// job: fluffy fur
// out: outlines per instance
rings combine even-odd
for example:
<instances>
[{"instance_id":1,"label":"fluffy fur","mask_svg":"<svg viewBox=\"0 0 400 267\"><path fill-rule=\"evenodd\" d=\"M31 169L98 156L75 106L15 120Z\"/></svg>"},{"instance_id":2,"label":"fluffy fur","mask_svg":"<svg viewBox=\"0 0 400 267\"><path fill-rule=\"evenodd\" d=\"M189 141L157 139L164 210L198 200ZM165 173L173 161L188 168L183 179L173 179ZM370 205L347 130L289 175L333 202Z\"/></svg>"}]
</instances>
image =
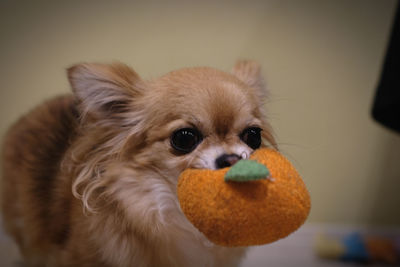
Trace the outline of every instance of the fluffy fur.
<instances>
[{"instance_id":1,"label":"fluffy fur","mask_svg":"<svg viewBox=\"0 0 400 267\"><path fill-rule=\"evenodd\" d=\"M44 103L19 120L7 134L3 149L3 183L2 187L3 213L6 229L16 240L28 266L236 266L244 254L245 248L223 248L211 243L187 221L180 209L176 194L177 178L185 168L215 168L215 159L222 154L236 154L243 158L248 157L252 151L238 136L246 127L255 126L263 128L262 135L269 144L276 145L262 113L262 99L265 95L264 84L258 64L248 61L239 61L231 74L208 68L188 68L172 72L154 80L144 81L130 68L122 64L80 64L68 69L68 77L74 94L59 97ZM179 153L171 146L170 136L176 129L193 126L202 133L203 139L193 152L185 154Z\"/></svg>"}]
</instances>

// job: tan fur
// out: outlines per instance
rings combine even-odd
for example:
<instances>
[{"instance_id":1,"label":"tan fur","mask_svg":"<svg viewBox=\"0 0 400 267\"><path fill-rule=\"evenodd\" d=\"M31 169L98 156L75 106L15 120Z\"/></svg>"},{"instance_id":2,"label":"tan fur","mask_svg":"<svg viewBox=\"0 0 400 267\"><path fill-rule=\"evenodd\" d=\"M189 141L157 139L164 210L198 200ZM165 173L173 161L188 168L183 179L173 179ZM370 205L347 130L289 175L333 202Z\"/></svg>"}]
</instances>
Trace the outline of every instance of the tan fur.
<instances>
[{"instance_id":1,"label":"tan fur","mask_svg":"<svg viewBox=\"0 0 400 267\"><path fill-rule=\"evenodd\" d=\"M3 149L3 212L6 229L16 240L28 266L236 266L245 252L244 248L224 248L212 244L188 222L180 210L176 195L176 185L179 174L188 167L201 168L210 168L215 157L222 153L237 153L246 157L253 151L240 140L239 135L246 127L255 126L263 128L263 136L271 145L276 146L270 130L262 114L262 102L260 96L265 94L259 66L255 62L241 61L234 68L234 75L209 68L188 68L169 73L155 80L143 81L132 69L122 64L81 64L68 69L68 76L74 94L56 98L41 105L22 118L11 128L6 137ZM183 155L175 152L170 143L170 136L177 129L188 126L195 127L202 132L204 139L193 152Z\"/></svg>"}]
</instances>

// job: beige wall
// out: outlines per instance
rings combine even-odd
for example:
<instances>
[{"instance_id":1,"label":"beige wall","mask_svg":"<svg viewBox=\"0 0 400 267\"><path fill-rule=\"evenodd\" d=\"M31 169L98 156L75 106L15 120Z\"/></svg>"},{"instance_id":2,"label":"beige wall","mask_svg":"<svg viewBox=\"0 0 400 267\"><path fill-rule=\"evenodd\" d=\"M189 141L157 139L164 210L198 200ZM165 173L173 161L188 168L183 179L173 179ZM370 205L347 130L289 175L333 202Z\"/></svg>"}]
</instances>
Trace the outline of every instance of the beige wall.
<instances>
[{"instance_id":1,"label":"beige wall","mask_svg":"<svg viewBox=\"0 0 400 267\"><path fill-rule=\"evenodd\" d=\"M312 195L313 205L310 221L358 224L376 223L400 225L399 205L400 201L400 136L380 127L371 120L370 111L395 6L395 0L325 1L192 1L167 3L148 1L144 4L113 1L29 1L24 4L0 3L0 77L0 135L20 115L46 98L69 90L64 70L69 65L83 61L96 61L107 62L118 60L128 63L147 79L176 68L187 66L206 65L229 71L236 58L249 58L258 60L264 67L271 93L267 109L282 151L292 160L303 175Z\"/></svg>"}]
</instances>

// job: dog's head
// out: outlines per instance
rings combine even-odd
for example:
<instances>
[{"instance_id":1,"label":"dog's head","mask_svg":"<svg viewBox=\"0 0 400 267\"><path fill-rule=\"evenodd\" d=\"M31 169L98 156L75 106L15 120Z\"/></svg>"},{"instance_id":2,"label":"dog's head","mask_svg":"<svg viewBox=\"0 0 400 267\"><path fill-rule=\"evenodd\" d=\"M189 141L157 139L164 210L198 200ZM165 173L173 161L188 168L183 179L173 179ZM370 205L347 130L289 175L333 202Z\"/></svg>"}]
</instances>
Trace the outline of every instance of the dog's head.
<instances>
[{"instance_id":1,"label":"dog's head","mask_svg":"<svg viewBox=\"0 0 400 267\"><path fill-rule=\"evenodd\" d=\"M77 65L69 69L69 77L74 93L80 101L81 114L86 124L90 125L93 133L89 141L98 151L97 159L90 159L92 166L99 166L112 159L122 161L135 169L156 171L175 185L181 171L189 167L216 169L230 166L242 158L248 158L254 149L264 146L263 139L275 147L275 142L263 114L263 100L266 94L260 68L257 63L250 61L239 61L234 67L231 74L205 67L189 68L171 72L157 79L144 81L130 68L122 64L85 64ZM101 173L106 170L100 168L100 170L86 170L86 173L94 172Z\"/></svg>"}]
</instances>

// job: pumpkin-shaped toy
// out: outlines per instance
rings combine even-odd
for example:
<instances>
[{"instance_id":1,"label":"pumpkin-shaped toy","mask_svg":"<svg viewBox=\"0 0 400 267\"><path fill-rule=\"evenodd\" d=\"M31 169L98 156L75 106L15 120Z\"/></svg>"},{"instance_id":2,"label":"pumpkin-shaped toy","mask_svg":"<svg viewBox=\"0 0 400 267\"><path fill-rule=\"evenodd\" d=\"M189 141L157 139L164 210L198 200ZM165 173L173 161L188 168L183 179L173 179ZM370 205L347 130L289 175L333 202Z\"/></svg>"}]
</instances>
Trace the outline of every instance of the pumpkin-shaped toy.
<instances>
[{"instance_id":1,"label":"pumpkin-shaped toy","mask_svg":"<svg viewBox=\"0 0 400 267\"><path fill-rule=\"evenodd\" d=\"M273 242L287 236L301 226L308 216L310 209L310 196L299 174L288 160L277 151L269 148L262 148L255 151L248 160L241 160L231 167L217 170L203 169L189 169L184 171L179 178L177 191L181 209L189 221L212 242L216 244L229 247L259 245Z\"/></svg>"}]
</instances>

